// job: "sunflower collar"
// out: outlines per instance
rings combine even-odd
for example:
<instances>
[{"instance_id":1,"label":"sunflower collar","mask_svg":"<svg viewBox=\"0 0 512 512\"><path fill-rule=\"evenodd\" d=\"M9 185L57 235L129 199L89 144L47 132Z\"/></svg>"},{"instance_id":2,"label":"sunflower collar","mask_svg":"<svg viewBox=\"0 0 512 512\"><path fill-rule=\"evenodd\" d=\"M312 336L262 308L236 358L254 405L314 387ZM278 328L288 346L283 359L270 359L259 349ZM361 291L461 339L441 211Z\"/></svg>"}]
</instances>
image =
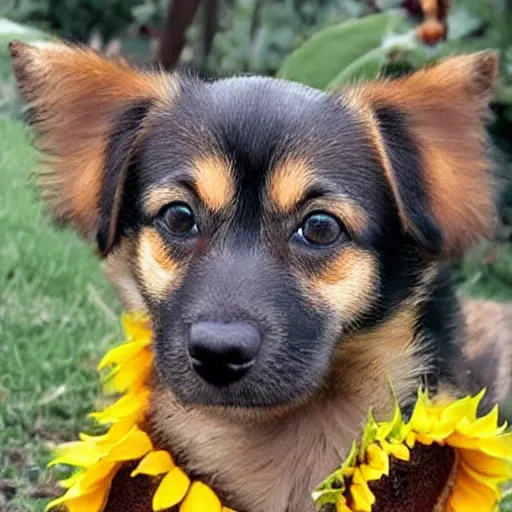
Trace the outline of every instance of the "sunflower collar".
<instances>
[{"instance_id":1,"label":"sunflower collar","mask_svg":"<svg viewBox=\"0 0 512 512\"><path fill-rule=\"evenodd\" d=\"M498 426L498 409L496 405L487 416L477 418L478 406L484 395L484 390L475 396L443 404L435 404L430 400L426 391L420 390L411 418L405 424L400 409L396 404L393 419L388 422L376 422L370 410L361 441L353 443L351 451L342 466L318 486L313 496L319 510L331 510L327 507L333 504L335 512L369 512L376 509L396 512L425 510L437 512L491 512L496 510L501 497L500 485L512 478L512 432L505 433L507 425ZM399 496L391 496L393 487L402 491ZM408 485L397 483L396 479L409 480ZM385 500L388 507L380 507Z\"/></svg>"},{"instance_id":2,"label":"sunflower collar","mask_svg":"<svg viewBox=\"0 0 512 512\"><path fill-rule=\"evenodd\" d=\"M420 390L411 418L405 422L397 402L390 422L376 422L370 410L361 440L355 441L342 466L324 480L312 494L317 510L323 512L399 512L404 511L427 512L494 512L501 497L501 485L512 478L512 433L506 432L507 424L499 427L497 406L484 417L477 417L477 409L484 393L447 403L434 403L425 390ZM107 502L113 479L122 466L128 462L136 464L130 476L145 475L156 478L158 483L152 499L153 512L179 506L179 512L235 512L222 504L215 492L202 481L193 481L174 461L170 451L157 449L143 427L150 396L149 381L153 363L152 334L148 318L140 314L131 313L123 316L122 323L128 341L107 353L98 366L99 370L110 368L104 383L106 393L120 394L120 398L102 411L90 415L103 425L108 425L107 433L97 436L80 434L80 440L60 445L50 465L65 464L78 468L75 474L60 484L66 489L63 495L49 504L47 510L64 508L69 512L102 512Z\"/></svg>"}]
</instances>

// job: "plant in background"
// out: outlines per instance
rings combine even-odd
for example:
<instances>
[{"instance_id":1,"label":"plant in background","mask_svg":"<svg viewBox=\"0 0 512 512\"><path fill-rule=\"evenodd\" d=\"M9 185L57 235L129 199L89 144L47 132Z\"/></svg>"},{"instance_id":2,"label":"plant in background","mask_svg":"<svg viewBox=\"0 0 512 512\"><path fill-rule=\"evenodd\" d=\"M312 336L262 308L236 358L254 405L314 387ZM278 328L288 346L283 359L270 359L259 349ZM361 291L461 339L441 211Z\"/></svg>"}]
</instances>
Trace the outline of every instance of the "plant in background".
<instances>
[{"instance_id":1,"label":"plant in background","mask_svg":"<svg viewBox=\"0 0 512 512\"><path fill-rule=\"evenodd\" d=\"M140 4L142 0L2 0L2 6L0 6L0 16L16 21L32 24L66 38L81 42L87 42L94 32L100 34L103 40L107 41L121 34L133 22L132 8Z\"/></svg>"}]
</instances>

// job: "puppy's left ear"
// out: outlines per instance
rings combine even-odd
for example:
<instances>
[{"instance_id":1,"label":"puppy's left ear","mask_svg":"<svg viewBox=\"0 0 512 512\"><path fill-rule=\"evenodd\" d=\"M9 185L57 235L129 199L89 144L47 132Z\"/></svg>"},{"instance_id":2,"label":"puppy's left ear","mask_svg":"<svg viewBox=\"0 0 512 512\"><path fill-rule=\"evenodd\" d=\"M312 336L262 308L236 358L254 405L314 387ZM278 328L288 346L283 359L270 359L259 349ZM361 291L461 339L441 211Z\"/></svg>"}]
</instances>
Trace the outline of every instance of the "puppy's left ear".
<instances>
[{"instance_id":1,"label":"puppy's left ear","mask_svg":"<svg viewBox=\"0 0 512 512\"><path fill-rule=\"evenodd\" d=\"M344 96L346 103L366 126L376 151L376 155L389 183L403 227L419 244L438 257L458 257L480 238L493 236L496 219L493 176L484 124L497 75L498 58L495 52L489 51L449 58L438 64L397 80L380 80L348 90Z\"/></svg>"},{"instance_id":2,"label":"puppy's left ear","mask_svg":"<svg viewBox=\"0 0 512 512\"><path fill-rule=\"evenodd\" d=\"M101 254L106 255L115 242L126 173L138 144L146 129L149 112L167 104L176 88L172 78L162 73L143 72L130 67L125 62L106 59L90 49L62 44L27 45L19 42L12 42L10 48L13 66L20 91L29 105L36 134L36 145L42 152L48 172L42 175L39 181L43 194L57 222L71 225L85 238L96 239Z\"/></svg>"}]
</instances>

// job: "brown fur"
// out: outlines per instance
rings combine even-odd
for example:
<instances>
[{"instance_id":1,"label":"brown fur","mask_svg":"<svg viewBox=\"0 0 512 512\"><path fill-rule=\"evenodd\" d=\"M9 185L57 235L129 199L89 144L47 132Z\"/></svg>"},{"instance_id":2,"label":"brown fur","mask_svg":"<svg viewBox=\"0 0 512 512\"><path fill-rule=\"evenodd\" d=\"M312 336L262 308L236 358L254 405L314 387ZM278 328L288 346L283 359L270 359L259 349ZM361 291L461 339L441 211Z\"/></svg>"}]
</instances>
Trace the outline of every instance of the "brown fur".
<instances>
[{"instance_id":1,"label":"brown fur","mask_svg":"<svg viewBox=\"0 0 512 512\"><path fill-rule=\"evenodd\" d=\"M291 213L304 199L309 187L315 182L315 172L305 159L289 158L275 166L266 187L269 202L268 209L282 213ZM338 216L350 233L356 236L362 236L368 226L368 217L365 211L345 197L325 197L311 200L311 210L330 210Z\"/></svg>"},{"instance_id":2,"label":"brown fur","mask_svg":"<svg viewBox=\"0 0 512 512\"><path fill-rule=\"evenodd\" d=\"M512 304L502 304L494 301L476 300L465 301L463 308L466 330L464 340L464 351L471 363L464 378L470 381L476 389L489 383L495 383L488 391L487 402L491 404L503 401L512 388Z\"/></svg>"},{"instance_id":3,"label":"brown fur","mask_svg":"<svg viewBox=\"0 0 512 512\"><path fill-rule=\"evenodd\" d=\"M172 260L164 243L157 232L149 228L144 228L138 238L137 257L138 267L138 273L145 291L154 299L165 297L169 292L172 286L176 286L182 274L183 270L176 262Z\"/></svg>"},{"instance_id":4,"label":"brown fur","mask_svg":"<svg viewBox=\"0 0 512 512\"><path fill-rule=\"evenodd\" d=\"M146 306L136 281L136 270L135 266L136 258L136 241L126 237L118 247L103 260L102 267L105 274L109 280L115 287L124 309L128 311L145 311Z\"/></svg>"},{"instance_id":5,"label":"brown fur","mask_svg":"<svg viewBox=\"0 0 512 512\"><path fill-rule=\"evenodd\" d=\"M368 309L368 298L377 285L375 278L375 267L377 263L371 253L354 246L342 252L338 258L317 277L301 281L314 301L315 296L319 307L327 305L348 319L353 318L359 313Z\"/></svg>"},{"instance_id":6,"label":"brown fur","mask_svg":"<svg viewBox=\"0 0 512 512\"><path fill-rule=\"evenodd\" d=\"M161 209L163 207L173 202L187 202L191 200L190 193L182 187L174 185L165 187L155 188L149 191L143 198L143 205L145 213L151 216L156 215Z\"/></svg>"},{"instance_id":7,"label":"brown fur","mask_svg":"<svg viewBox=\"0 0 512 512\"><path fill-rule=\"evenodd\" d=\"M199 195L204 204L212 211L220 211L234 201L235 189L230 163L217 156L212 155L207 157L198 159L193 163L195 178L195 185Z\"/></svg>"},{"instance_id":8,"label":"brown fur","mask_svg":"<svg viewBox=\"0 0 512 512\"><path fill-rule=\"evenodd\" d=\"M268 185L268 192L271 203L278 211L289 212L303 199L308 187L314 179L314 171L306 160L297 158L289 158L279 164L274 170Z\"/></svg>"},{"instance_id":9,"label":"brown fur","mask_svg":"<svg viewBox=\"0 0 512 512\"><path fill-rule=\"evenodd\" d=\"M57 220L72 224L83 236L90 237L94 234L98 212L99 196L103 180L103 170L108 137L116 117L122 110L137 100L150 99L159 104L168 104L175 93L174 78L162 73L141 73L122 62L109 61L89 49L71 49L64 45L31 46L17 42L10 45L14 68L21 91L35 112L39 136L37 142L38 147L46 156L45 165L51 170L40 179L45 196Z\"/></svg>"},{"instance_id":10,"label":"brown fur","mask_svg":"<svg viewBox=\"0 0 512 512\"><path fill-rule=\"evenodd\" d=\"M480 237L491 237L494 231L495 211L492 174L484 149L486 136L481 120L486 114L497 72L497 55L491 51L449 59L434 67L422 70L402 79L390 81L377 81L352 89L347 96L347 103L365 119L387 177L392 187L405 228L413 234L417 230L405 212L392 167L387 156L374 113L375 109L397 105L409 116L411 124L410 128L416 139L423 163L425 180L433 214L444 236L446 255L459 255Z\"/></svg>"}]
</instances>

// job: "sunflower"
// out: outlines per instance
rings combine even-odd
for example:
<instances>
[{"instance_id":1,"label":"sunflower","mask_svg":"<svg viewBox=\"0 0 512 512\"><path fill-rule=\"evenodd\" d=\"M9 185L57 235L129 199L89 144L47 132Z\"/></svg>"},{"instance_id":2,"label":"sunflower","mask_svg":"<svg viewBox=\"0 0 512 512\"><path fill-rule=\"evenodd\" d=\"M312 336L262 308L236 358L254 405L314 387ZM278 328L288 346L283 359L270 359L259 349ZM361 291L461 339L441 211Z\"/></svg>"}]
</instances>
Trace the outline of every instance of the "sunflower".
<instances>
[{"instance_id":1,"label":"sunflower","mask_svg":"<svg viewBox=\"0 0 512 512\"><path fill-rule=\"evenodd\" d=\"M152 333L148 319L142 314L128 314L123 317L123 328L127 338L126 342L107 353L98 366L99 370L111 368L104 382L105 392L119 394L119 399L103 410L90 415L101 424L109 426L105 434L96 436L80 434L80 441L62 444L56 451L56 456L49 465L64 464L78 468L74 475L60 483L66 490L62 496L48 504L47 511L66 510L70 512L101 512L106 506L114 477L126 463L136 464L129 476L145 475L156 478L157 484L152 500L152 507L155 512L179 505L180 512L235 512L223 506L214 491L201 481L194 481L176 464L168 451L157 449L143 427L148 406L150 391L148 386L153 362L153 353L151 347Z\"/></svg>"},{"instance_id":2,"label":"sunflower","mask_svg":"<svg viewBox=\"0 0 512 512\"><path fill-rule=\"evenodd\" d=\"M430 399L426 390L420 389L410 420L405 422L396 400L393 418L388 422L376 422L370 410L361 440L354 443L342 466L321 483L312 495L318 511L355 512L492 512L498 509L503 484L512 477L512 432L506 432L507 425L498 426L498 407L483 417L478 417L477 411L485 390L474 396L469 396L456 401L440 403Z\"/></svg>"},{"instance_id":3,"label":"sunflower","mask_svg":"<svg viewBox=\"0 0 512 512\"><path fill-rule=\"evenodd\" d=\"M426 390L420 389L410 420L405 422L396 400L392 420L378 423L370 410L361 439L355 442L342 466L321 483L312 495L318 511L326 512L493 512L501 496L500 485L512 477L512 433L505 432L506 424L498 428L498 411L496 406L488 415L478 418L477 410L484 393L454 401L441 403L430 399ZM90 415L107 429L103 435L80 434L79 441L64 444L59 447L50 465L63 464L76 467L75 474L61 482L65 494L48 504L47 511L88 512L103 512L109 499L114 478L128 467L131 479L143 474L153 482L149 504L155 512L178 506L180 512L235 512L222 504L215 492L202 481L194 481L175 462L170 452L156 447L144 428L150 396L149 382L153 365L152 332L148 317L132 313L124 316L122 322L127 341L106 354L98 366L99 371L109 369L103 382L106 393L117 395L117 400L102 410Z\"/></svg>"}]
</instances>

